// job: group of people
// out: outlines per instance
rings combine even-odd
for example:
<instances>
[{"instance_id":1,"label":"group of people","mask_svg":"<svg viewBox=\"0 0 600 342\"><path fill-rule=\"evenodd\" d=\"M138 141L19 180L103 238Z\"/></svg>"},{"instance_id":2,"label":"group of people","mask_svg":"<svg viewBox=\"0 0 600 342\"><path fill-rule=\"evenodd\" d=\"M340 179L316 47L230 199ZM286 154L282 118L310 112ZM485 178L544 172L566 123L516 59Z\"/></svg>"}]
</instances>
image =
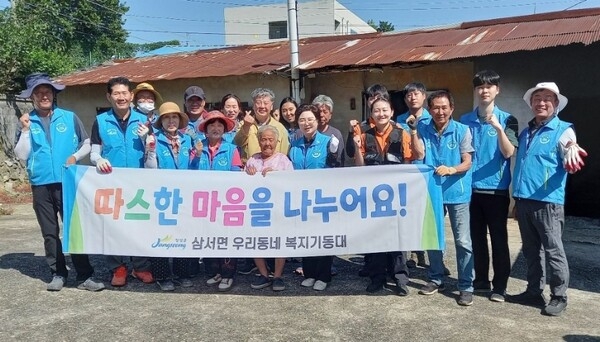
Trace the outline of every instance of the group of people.
<instances>
[{"instance_id":1,"label":"group of people","mask_svg":"<svg viewBox=\"0 0 600 342\"><path fill-rule=\"evenodd\" d=\"M62 215L62 167L79 161L88 155L100 174L110 174L112 167L243 171L252 176L264 176L273 171L343 167L346 157L353 158L355 166L420 163L432 166L443 193L444 211L448 213L455 242L458 274L458 305L472 305L474 291L488 291L490 301L501 302L507 300L523 304L543 306L543 314L558 315L566 308L569 275L567 261L561 241L566 175L580 170L586 152L578 146L572 125L557 118L567 101L553 82L540 83L523 96L534 117L519 135L517 119L495 106L495 98L500 93L499 75L490 69L476 73L473 83L478 105L473 112L462 115L459 122L453 119L454 99L449 91L436 91L428 96L424 84L414 82L405 86L405 102L409 110L395 118L391 99L385 87L377 84L367 88L370 117L363 122L351 119L345 144L341 131L330 125L334 107L332 98L320 94L309 104L299 104L287 96L274 111L275 95L271 89L257 88L252 93L252 109L244 112L239 97L232 93L223 96L219 110L207 111L204 90L193 85L184 91L183 111L176 102L166 102L150 83L140 83L135 88L127 78L117 77L108 80L106 97L112 108L96 116L90 137L75 113L55 106L56 94L65 88L44 74L32 74L26 78L27 88L20 96L33 100L34 110L20 117L14 154L26 161L33 194L33 206L42 231L46 255L53 277L46 289L59 292L66 284L67 270L59 236L58 214ZM129 274L145 283L156 283L163 291L174 291L176 286L193 287L191 278L199 272L198 259L130 257L132 272L127 269L127 257L107 255L107 264L112 272L111 286L125 286ZM401 296L409 295L408 251L365 254L365 265L361 273L371 279L366 291L372 294L385 288L389 275L395 283L394 291ZM528 270L526 291L516 296L506 296L510 267L507 233L511 157L516 153L513 192ZM331 281L333 256L302 257L302 286L323 292ZM238 262L235 258L204 258L206 283L226 292L233 286ZM258 258L244 262L257 267L259 274L250 286L255 289L270 287L275 291L284 290L283 271L286 259L277 258L271 262ZM423 295L431 295L445 289L443 279L447 274L442 251L428 251L429 264L428 281L418 292ZM79 288L94 291L104 290L104 284L92 278L94 270L86 255L72 255ZM551 299L547 304L542 293L545 286L545 258L549 258ZM491 238L493 279L489 280L488 230ZM423 251L417 251L419 264L424 264Z\"/></svg>"}]
</instances>

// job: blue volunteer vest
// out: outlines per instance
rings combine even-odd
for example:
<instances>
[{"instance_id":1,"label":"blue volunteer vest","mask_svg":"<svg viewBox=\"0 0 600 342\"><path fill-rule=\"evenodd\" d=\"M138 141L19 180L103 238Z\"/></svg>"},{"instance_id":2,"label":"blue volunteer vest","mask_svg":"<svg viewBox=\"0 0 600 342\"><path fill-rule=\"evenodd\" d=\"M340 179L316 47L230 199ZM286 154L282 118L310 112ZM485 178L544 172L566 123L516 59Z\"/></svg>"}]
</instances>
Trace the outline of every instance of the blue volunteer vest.
<instances>
[{"instance_id":1,"label":"blue volunteer vest","mask_svg":"<svg viewBox=\"0 0 600 342\"><path fill-rule=\"evenodd\" d=\"M289 156L295 169L314 169L327 168L328 145L331 138L317 131L313 141L307 148L304 143L304 135L293 141L290 149Z\"/></svg>"},{"instance_id":2,"label":"blue volunteer vest","mask_svg":"<svg viewBox=\"0 0 600 342\"><path fill-rule=\"evenodd\" d=\"M535 133L528 145L529 131L528 127L523 130L519 136L519 146L517 150L516 163L514 172L513 195L516 198L528 199L559 204L564 204L567 173L563 166L559 148L559 142L561 135L573 124L559 120L556 116Z\"/></svg>"},{"instance_id":3,"label":"blue volunteer vest","mask_svg":"<svg viewBox=\"0 0 600 342\"><path fill-rule=\"evenodd\" d=\"M510 166L510 158L505 159L498 145L497 131L488 123L479 121L477 107L473 112L465 114L461 117L460 122L468 126L472 135L472 144L475 150L472 161L472 187L475 189L500 190L508 190L511 181ZM501 110L495 105L493 112L504 130L506 127L506 121L510 116L510 114Z\"/></svg>"},{"instance_id":4,"label":"blue volunteer vest","mask_svg":"<svg viewBox=\"0 0 600 342\"><path fill-rule=\"evenodd\" d=\"M110 110L97 116L99 134L102 141L102 157L110 161L112 167L143 168L143 162L145 150L141 139L137 134L138 124L147 122L147 117L143 114L133 109L132 108L126 129L123 133L120 127L114 112L111 108Z\"/></svg>"},{"instance_id":5,"label":"blue volunteer vest","mask_svg":"<svg viewBox=\"0 0 600 342\"><path fill-rule=\"evenodd\" d=\"M404 130L408 132L412 131L406 123L406 121L410 115L410 111L405 113L400 115L396 118L396 122L400 124ZM429 113L427 109L423 108L423 112L421 116L419 117L418 122L419 125L428 125L430 122L432 118L430 113Z\"/></svg>"},{"instance_id":6,"label":"blue volunteer vest","mask_svg":"<svg viewBox=\"0 0 600 342\"><path fill-rule=\"evenodd\" d=\"M31 150L27 163L27 170L31 185L43 185L55 183L60 183L62 179L63 166L68 158L76 152L79 146L80 140L76 133L75 126L74 113L69 111L54 107L50 120L49 132L45 132L41 120L36 111L33 111L30 116L30 136ZM50 134L51 142L51 146L48 142L46 134Z\"/></svg>"},{"instance_id":7,"label":"blue volunteer vest","mask_svg":"<svg viewBox=\"0 0 600 342\"><path fill-rule=\"evenodd\" d=\"M425 146L425 153L424 164L436 167L443 165L450 167L455 166L461 163L460 145L468 130L467 126L452 120L451 120L444 132L439 137L432 120L428 125L420 126L419 131ZM454 175L442 177L435 175L436 179L442 186L444 204L457 204L470 202L471 196L471 170L464 173L458 173Z\"/></svg>"},{"instance_id":8,"label":"blue volunteer vest","mask_svg":"<svg viewBox=\"0 0 600 342\"><path fill-rule=\"evenodd\" d=\"M203 146L202 154L193 161L192 162L192 168L200 170L232 171L232 163L235 151L238 148L234 145L222 139L219 149L213 158L211 163L208 145L209 143L207 139L202 140Z\"/></svg>"},{"instance_id":9,"label":"blue volunteer vest","mask_svg":"<svg viewBox=\"0 0 600 342\"><path fill-rule=\"evenodd\" d=\"M175 156L172 151L169 140L162 130L161 130L156 133L156 154L158 162L158 168L163 169L188 169L190 164L190 154L192 147L190 137L184 134L179 133L180 145L180 149L177 161L175 160Z\"/></svg>"}]
</instances>

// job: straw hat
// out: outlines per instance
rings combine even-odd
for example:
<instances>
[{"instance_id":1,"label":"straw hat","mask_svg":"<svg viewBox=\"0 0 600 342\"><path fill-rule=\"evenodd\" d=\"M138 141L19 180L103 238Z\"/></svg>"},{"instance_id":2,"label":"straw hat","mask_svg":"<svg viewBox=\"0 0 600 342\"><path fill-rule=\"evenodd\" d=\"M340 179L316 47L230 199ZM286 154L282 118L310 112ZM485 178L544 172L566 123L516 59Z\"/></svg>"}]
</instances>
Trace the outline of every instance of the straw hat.
<instances>
[{"instance_id":1,"label":"straw hat","mask_svg":"<svg viewBox=\"0 0 600 342\"><path fill-rule=\"evenodd\" d=\"M162 119L163 115L174 113L178 114L180 120L178 129L182 129L187 128L189 120L187 115L183 114L177 104L173 102L164 102L159 108L159 115L155 123L154 122L154 127L158 129L162 127Z\"/></svg>"},{"instance_id":2,"label":"straw hat","mask_svg":"<svg viewBox=\"0 0 600 342\"><path fill-rule=\"evenodd\" d=\"M137 85L135 89L133 90L134 98L135 99L137 95L138 92L145 90L150 92L154 94L155 98L155 103L158 105L162 104L163 101L162 97L159 92L157 92L151 84L145 82Z\"/></svg>"}]
</instances>

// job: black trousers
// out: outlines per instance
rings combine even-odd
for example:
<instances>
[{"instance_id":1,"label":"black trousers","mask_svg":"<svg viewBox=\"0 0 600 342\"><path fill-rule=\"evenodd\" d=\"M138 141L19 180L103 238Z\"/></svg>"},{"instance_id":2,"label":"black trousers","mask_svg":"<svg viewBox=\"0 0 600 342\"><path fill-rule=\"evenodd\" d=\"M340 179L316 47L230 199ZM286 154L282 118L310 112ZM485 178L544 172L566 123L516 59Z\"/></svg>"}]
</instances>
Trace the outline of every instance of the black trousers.
<instances>
[{"instance_id":1,"label":"black trousers","mask_svg":"<svg viewBox=\"0 0 600 342\"><path fill-rule=\"evenodd\" d=\"M491 252L494 275L492 281L493 291L499 293L503 293L506 289L511 267L507 231L508 212L510 201L509 197L500 195L473 193L470 205L470 227L474 260L475 278L473 283L475 287L482 286L489 286L489 269L490 257L487 236L489 230L492 250Z\"/></svg>"},{"instance_id":2,"label":"black trousers","mask_svg":"<svg viewBox=\"0 0 600 342\"><path fill-rule=\"evenodd\" d=\"M151 258L152 268L152 273L156 280L164 280L172 278L173 275L178 278L191 278L193 269L193 264L198 265L198 259L194 258L173 258L172 263L172 271L171 268L171 264L168 258Z\"/></svg>"},{"instance_id":3,"label":"black trousers","mask_svg":"<svg viewBox=\"0 0 600 342\"><path fill-rule=\"evenodd\" d=\"M237 267L238 258L204 258L203 261L206 265L206 270L207 274L211 277L215 276L216 274L220 274L222 278L232 278L236 275Z\"/></svg>"},{"instance_id":4,"label":"black trousers","mask_svg":"<svg viewBox=\"0 0 600 342\"><path fill-rule=\"evenodd\" d=\"M311 278L322 281L326 283L330 283L332 279L331 272L331 268L333 260L333 256L321 256L317 257L303 257L302 260L303 274L306 279Z\"/></svg>"},{"instance_id":5,"label":"black trousers","mask_svg":"<svg viewBox=\"0 0 600 342\"><path fill-rule=\"evenodd\" d=\"M381 281L385 282L387 275L405 285L409 283L409 271L406 265L406 252L386 252L382 253L374 253L365 255L366 262L365 267L369 274L370 279L373 281Z\"/></svg>"},{"instance_id":6,"label":"black trousers","mask_svg":"<svg viewBox=\"0 0 600 342\"><path fill-rule=\"evenodd\" d=\"M63 219L62 184L58 183L43 185L32 185L33 204L33 208L40 226L42 235L44 240L44 245L46 260L53 275L63 276L65 279L69 276L66 266L65 257L62 251L62 244L60 238L60 229L58 215ZM93 275L94 270L90 263L87 255L83 254L72 254L71 258L77 274L77 281L84 281Z\"/></svg>"}]
</instances>

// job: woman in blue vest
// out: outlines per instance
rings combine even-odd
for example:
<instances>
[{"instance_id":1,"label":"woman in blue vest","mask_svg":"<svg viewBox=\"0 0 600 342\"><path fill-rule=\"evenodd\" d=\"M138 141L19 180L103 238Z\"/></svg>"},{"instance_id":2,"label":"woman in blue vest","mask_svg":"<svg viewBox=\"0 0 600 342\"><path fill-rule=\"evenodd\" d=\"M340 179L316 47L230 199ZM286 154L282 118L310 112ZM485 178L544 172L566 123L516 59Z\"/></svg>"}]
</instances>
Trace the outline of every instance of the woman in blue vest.
<instances>
[{"instance_id":1,"label":"woman in blue vest","mask_svg":"<svg viewBox=\"0 0 600 342\"><path fill-rule=\"evenodd\" d=\"M192 162L192 168L200 170L227 171L240 171L242 168L241 156L237 147L223 138L224 133L232 130L236 123L219 111L211 111L199 126L199 130L205 134L206 138L202 140L202 146L197 148L198 154ZM218 285L218 291L226 291L230 290L233 284L233 278L236 272L237 266L237 259L233 258L213 258L209 259L204 259L207 271L212 277L207 280L207 285Z\"/></svg>"},{"instance_id":2,"label":"woman in blue vest","mask_svg":"<svg viewBox=\"0 0 600 342\"><path fill-rule=\"evenodd\" d=\"M166 102L160 106L158 117L154 124L156 131L154 136L150 135L146 140L146 153L145 168L174 169L188 169L190 164L190 154L193 152L191 139L188 135L181 133L180 130L188 126L188 119L186 115L182 113L178 105L172 102ZM152 262L153 274L160 289L164 291L172 291L175 289L173 281L173 274L177 278L177 282L183 287L191 287L193 285L190 279L191 275L191 267L194 260L197 265L197 259L185 258L173 258L173 271L171 272L168 258L155 258Z\"/></svg>"},{"instance_id":3,"label":"woman in blue vest","mask_svg":"<svg viewBox=\"0 0 600 342\"><path fill-rule=\"evenodd\" d=\"M302 136L294 140L291 145L289 156L295 170L302 169L315 169L332 167L334 165L339 165L339 161L336 160L336 154L338 146L335 144L330 144L331 138L318 132L318 126L320 118L320 112L318 107L313 105L302 105L297 109L295 117L302 135ZM305 278L301 285L305 287L312 287L314 290L321 291L325 289L331 280L331 267L334 256L320 256L316 257L302 257L302 264L303 273Z\"/></svg>"}]
</instances>

